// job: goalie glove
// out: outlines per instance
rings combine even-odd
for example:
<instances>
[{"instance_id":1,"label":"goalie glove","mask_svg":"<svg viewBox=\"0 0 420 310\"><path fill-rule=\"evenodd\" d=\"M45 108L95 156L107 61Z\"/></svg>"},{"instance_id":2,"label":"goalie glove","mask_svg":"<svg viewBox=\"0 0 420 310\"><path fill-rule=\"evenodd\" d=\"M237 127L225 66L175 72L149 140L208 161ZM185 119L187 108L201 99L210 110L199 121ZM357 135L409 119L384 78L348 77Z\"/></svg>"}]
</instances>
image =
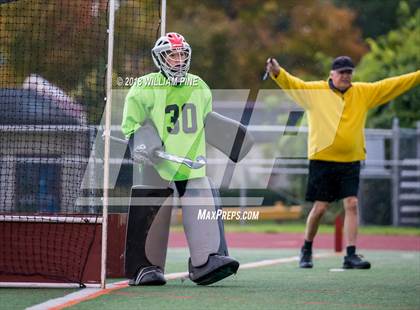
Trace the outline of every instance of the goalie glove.
<instances>
[{"instance_id":1,"label":"goalie glove","mask_svg":"<svg viewBox=\"0 0 420 310\"><path fill-rule=\"evenodd\" d=\"M134 162L141 164L146 164L151 165L158 164L160 160L156 155L156 151L164 151L163 143L159 135L157 130L151 121L147 121L129 138L129 145L131 156Z\"/></svg>"}]
</instances>

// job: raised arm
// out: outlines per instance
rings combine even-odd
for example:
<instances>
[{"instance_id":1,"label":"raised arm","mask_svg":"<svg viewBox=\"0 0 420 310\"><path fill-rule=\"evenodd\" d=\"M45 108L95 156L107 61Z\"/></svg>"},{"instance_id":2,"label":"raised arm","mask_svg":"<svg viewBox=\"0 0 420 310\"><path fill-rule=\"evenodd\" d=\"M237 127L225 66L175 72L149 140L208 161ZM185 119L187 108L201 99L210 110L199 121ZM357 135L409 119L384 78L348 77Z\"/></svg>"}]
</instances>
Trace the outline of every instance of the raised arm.
<instances>
[{"instance_id":1,"label":"raised arm","mask_svg":"<svg viewBox=\"0 0 420 310\"><path fill-rule=\"evenodd\" d=\"M328 89L327 83L324 81L316 81L306 82L294 76L286 71L285 69L281 68L277 61L273 58L268 58L266 70L270 75L273 80L277 83L279 87L283 89L297 104L306 109L310 108L311 104L313 101L314 97L319 96L319 92L315 91L314 93L312 90Z\"/></svg>"},{"instance_id":2,"label":"raised arm","mask_svg":"<svg viewBox=\"0 0 420 310\"><path fill-rule=\"evenodd\" d=\"M306 89L311 88L311 82L306 82L288 73L285 69L281 68L279 64L275 58L269 58L267 61L267 65L266 69L269 74L274 81L283 89Z\"/></svg>"},{"instance_id":3,"label":"raised arm","mask_svg":"<svg viewBox=\"0 0 420 310\"><path fill-rule=\"evenodd\" d=\"M363 88L363 91L366 92L368 108L373 108L380 105L388 102L395 98L414 87L420 84L420 69L418 71L398 76L385 79L377 82L371 83L360 83Z\"/></svg>"},{"instance_id":4,"label":"raised arm","mask_svg":"<svg viewBox=\"0 0 420 310\"><path fill-rule=\"evenodd\" d=\"M279 73L275 78L272 74L272 77L279 86L283 89L287 90L292 89L290 90L307 89L311 89L311 83L314 83L312 82L306 82L297 77L294 76L287 72L285 69L281 68Z\"/></svg>"}]
</instances>

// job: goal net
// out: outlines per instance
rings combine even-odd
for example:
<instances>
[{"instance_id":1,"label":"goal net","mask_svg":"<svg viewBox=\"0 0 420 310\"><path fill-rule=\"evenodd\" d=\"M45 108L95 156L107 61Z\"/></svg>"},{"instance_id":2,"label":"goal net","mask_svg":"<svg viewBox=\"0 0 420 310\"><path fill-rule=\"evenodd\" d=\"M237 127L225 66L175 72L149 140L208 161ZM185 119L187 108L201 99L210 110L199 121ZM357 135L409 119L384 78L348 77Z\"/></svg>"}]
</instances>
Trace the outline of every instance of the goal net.
<instances>
[{"instance_id":1,"label":"goal net","mask_svg":"<svg viewBox=\"0 0 420 310\"><path fill-rule=\"evenodd\" d=\"M7 0L0 3L0 282L70 282L80 284L99 281L100 269L100 248L102 213L102 205L97 203L102 198L102 189L96 186L104 168L103 161L95 156L99 151L93 152L98 135L101 131L106 99L106 81L108 46L109 12L109 0L42 1L38 0ZM160 21L160 0L116 0L115 5L113 87L118 88L117 77L137 76L151 70L150 49L158 34ZM123 190L131 185L122 183L109 193L115 196L124 195ZM87 165L92 159L96 165ZM130 180L126 176L117 180Z\"/></svg>"}]
</instances>

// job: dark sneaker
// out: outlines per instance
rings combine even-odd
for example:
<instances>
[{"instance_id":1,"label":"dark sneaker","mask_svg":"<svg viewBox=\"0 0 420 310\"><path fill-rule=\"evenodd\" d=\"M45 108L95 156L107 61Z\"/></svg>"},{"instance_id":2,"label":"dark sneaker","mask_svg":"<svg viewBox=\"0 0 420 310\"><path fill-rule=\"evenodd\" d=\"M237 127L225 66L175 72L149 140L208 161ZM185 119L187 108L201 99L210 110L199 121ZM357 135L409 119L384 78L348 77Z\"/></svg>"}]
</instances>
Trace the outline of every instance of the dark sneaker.
<instances>
[{"instance_id":1,"label":"dark sneaker","mask_svg":"<svg viewBox=\"0 0 420 310\"><path fill-rule=\"evenodd\" d=\"M130 279L128 284L131 286L150 286L165 285L166 283L163 272L162 271L159 267L153 266L149 266L140 269L134 278Z\"/></svg>"},{"instance_id":2,"label":"dark sneaker","mask_svg":"<svg viewBox=\"0 0 420 310\"><path fill-rule=\"evenodd\" d=\"M343 269L370 269L371 265L370 262L367 261L363 259L363 256L357 254L353 254L353 255L344 257Z\"/></svg>"},{"instance_id":3,"label":"dark sneaker","mask_svg":"<svg viewBox=\"0 0 420 310\"><path fill-rule=\"evenodd\" d=\"M313 268L312 255L312 251L302 248L301 251L300 256L299 267L302 268Z\"/></svg>"},{"instance_id":4,"label":"dark sneaker","mask_svg":"<svg viewBox=\"0 0 420 310\"><path fill-rule=\"evenodd\" d=\"M239 262L233 258L228 256L216 255L210 255L207 263L202 266L198 267L194 267L191 263L191 259L189 259L189 277L191 280L199 285L209 285L216 282L221 280L231 275L236 273L239 267Z\"/></svg>"}]
</instances>

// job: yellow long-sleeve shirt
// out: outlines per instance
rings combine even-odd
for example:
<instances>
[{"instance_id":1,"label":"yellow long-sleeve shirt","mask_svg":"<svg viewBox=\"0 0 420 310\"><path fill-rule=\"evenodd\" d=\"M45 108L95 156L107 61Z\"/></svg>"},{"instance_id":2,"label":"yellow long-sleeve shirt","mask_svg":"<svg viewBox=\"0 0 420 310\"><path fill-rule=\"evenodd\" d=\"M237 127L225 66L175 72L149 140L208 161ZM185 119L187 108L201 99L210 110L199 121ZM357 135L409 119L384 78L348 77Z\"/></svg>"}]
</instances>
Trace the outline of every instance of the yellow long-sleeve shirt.
<instances>
[{"instance_id":1,"label":"yellow long-sleeve shirt","mask_svg":"<svg viewBox=\"0 0 420 310\"><path fill-rule=\"evenodd\" d=\"M330 87L328 81L316 81L306 82L281 69L277 77L271 76L279 86L301 106L305 109L307 113L309 134L308 139L308 158L312 160L319 160L339 162L352 162L366 159L364 129L368 110L388 102L411 88L420 84L420 70L415 72L382 80L374 83L364 83L360 82L352 83L352 86L343 93Z\"/></svg>"}]
</instances>

